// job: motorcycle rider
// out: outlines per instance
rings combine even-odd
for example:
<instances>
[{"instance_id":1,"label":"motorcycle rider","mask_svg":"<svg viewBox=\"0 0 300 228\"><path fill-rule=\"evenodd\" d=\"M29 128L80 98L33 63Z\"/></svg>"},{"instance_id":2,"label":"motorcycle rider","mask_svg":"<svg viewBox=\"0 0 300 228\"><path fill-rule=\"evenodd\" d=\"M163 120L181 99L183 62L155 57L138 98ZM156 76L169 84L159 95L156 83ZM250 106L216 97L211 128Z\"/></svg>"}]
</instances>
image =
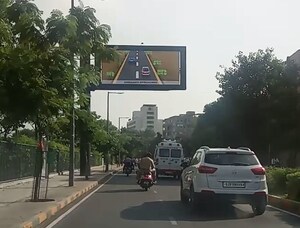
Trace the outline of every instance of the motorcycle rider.
<instances>
[{"instance_id":1,"label":"motorcycle rider","mask_svg":"<svg viewBox=\"0 0 300 228\"><path fill-rule=\"evenodd\" d=\"M154 161L150 158L152 157L151 153L148 152L144 157L142 157L138 165L139 170L137 170L137 176L136 176L138 184L140 179L142 175L142 174L146 173L151 172L154 184L156 181L156 174Z\"/></svg>"},{"instance_id":2,"label":"motorcycle rider","mask_svg":"<svg viewBox=\"0 0 300 228\"><path fill-rule=\"evenodd\" d=\"M123 164L123 174L125 170L125 168L131 168L132 170L133 164L132 163L132 159L130 157L126 157L126 158L123 162L124 166Z\"/></svg>"}]
</instances>

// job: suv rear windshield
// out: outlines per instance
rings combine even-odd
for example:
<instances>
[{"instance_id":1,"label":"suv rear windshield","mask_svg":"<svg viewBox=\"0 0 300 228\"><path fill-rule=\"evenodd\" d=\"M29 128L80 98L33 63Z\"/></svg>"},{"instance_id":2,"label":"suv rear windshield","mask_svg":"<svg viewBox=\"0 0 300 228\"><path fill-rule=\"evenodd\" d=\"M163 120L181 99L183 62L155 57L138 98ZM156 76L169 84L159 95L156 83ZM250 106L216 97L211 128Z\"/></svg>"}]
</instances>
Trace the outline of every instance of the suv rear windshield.
<instances>
[{"instance_id":1,"label":"suv rear windshield","mask_svg":"<svg viewBox=\"0 0 300 228\"><path fill-rule=\"evenodd\" d=\"M205 163L217 165L225 165L244 166L248 166L257 165L259 164L254 154L248 154L228 153L214 153L212 154L206 154L205 157Z\"/></svg>"},{"instance_id":2,"label":"suv rear windshield","mask_svg":"<svg viewBox=\"0 0 300 228\"><path fill-rule=\"evenodd\" d=\"M181 150L179 149L171 149L171 157L176 158L180 158L181 156Z\"/></svg>"},{"instance_id":3,"label":"suv rear windshield","mask_svg":"<svg viewBox=\"0 0 300 228\"><path fill-rule=\"evenodd\" d=\"M169 149L159 149L159 156L162 157L169 157Z\"/></svg>"}]
</instances>

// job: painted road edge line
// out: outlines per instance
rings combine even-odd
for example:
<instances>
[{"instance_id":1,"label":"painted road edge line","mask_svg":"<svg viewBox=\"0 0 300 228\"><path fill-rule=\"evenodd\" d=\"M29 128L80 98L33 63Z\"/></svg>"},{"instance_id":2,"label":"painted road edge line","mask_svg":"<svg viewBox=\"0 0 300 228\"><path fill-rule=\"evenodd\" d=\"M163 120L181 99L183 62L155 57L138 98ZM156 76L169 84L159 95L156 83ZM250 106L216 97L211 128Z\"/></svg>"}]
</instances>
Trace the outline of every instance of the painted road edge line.
<instances>
[{"instance_id":1,"label":"painted road edge line","mask_svg":"<svg viewBox=\"0 0 300 228\"><path fill-rule=\"evenodd\" d=\"M89 194L76 204L63 214L60 216L46 227L47 228L51 228L55 226L57 224L68 215L80 205L93 195L94 193L100 189L115 176L113 174L109 179L102 184Z\"/></svg>"},{"instance_id":2,"label":"painted road edge line","mask_svg":"<svg viewBox=\"0 0 300 228\"><path fill-rule=\"evenodd\" d=\"M150 58L149 58L148 54L145 53L146 57L147 58L149 63L151 67L158 82L158 84L163 84L163 83L157 73L152 63Z\"/></svg>"},{"instance_id":3,"label":"painted road edge line","mask_svg":"<svg viewBox=\"0 0 300 228\"><path fill-rule=\"evenodd\" d=\"M270 205L268 205L266 206L279 211L290 215L293 216L300 218L300 215L298 215L294 213L281 209Z\"/></svg>"},{"instance_id":4,"label":"painted road edge line","mask_svg":"<svg viewBox=\"0 0 300 228\"><path fill-rule=\"evenodd\" d=\"M123 69L129 55L129 52L125 57L118 71L116 76L113 81L113 84L115 84L117 80L118 80Z\"/></svg>"}]
</instances>

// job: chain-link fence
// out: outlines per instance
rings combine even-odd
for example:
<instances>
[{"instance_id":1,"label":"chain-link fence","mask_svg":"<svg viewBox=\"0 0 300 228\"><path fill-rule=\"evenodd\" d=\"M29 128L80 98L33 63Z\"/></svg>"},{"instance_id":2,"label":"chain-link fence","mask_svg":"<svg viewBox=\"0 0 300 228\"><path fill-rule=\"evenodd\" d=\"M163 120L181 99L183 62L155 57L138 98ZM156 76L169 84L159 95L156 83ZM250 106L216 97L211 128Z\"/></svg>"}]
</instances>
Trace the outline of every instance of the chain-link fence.
<instances>
[{"instance_id":1,"label":"chain-link fence","mask_svg":"<svg viewBox=\"0 0 300 228\"><path fill-rule=\"evenodd\" d=\"M9 180L16 179L33 176L34 171L35 159L36 158L35 153L37 153L37 149L35 146L4 142L0 142L0 181L4 181ZM69 151L61 151L49 148L48 156L49 170L51 172L56 172L58 168L61 172L69 169ZM101 154L96 153L90 157L90 165L92 166L101 165ZM80 161L79 153L77 150L75 153L75 169L79 169Z\"/></svg>"}]
</instances>

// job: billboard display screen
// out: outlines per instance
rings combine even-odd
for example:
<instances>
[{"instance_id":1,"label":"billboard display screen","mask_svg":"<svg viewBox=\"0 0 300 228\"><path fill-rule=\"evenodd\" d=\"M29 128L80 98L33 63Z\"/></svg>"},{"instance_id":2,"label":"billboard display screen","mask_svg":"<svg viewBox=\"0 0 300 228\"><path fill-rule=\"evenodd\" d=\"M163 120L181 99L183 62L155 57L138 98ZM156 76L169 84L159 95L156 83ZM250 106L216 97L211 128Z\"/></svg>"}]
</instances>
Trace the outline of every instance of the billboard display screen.
<instances>
[{"instance_id":1,"label":"billboard display screen","mask_svg":"<svg viewBox=\"0 0 300 228\"><path fill-rule=\"evenodd\" d=\"M186 90L186 48L182 46L142 46L119 45L117 46L108 46L116 50L116 58L112 61L105 61L101 62L101 82L103 82L94 89L99 90Z\"/></svg>"}]
</instances>

